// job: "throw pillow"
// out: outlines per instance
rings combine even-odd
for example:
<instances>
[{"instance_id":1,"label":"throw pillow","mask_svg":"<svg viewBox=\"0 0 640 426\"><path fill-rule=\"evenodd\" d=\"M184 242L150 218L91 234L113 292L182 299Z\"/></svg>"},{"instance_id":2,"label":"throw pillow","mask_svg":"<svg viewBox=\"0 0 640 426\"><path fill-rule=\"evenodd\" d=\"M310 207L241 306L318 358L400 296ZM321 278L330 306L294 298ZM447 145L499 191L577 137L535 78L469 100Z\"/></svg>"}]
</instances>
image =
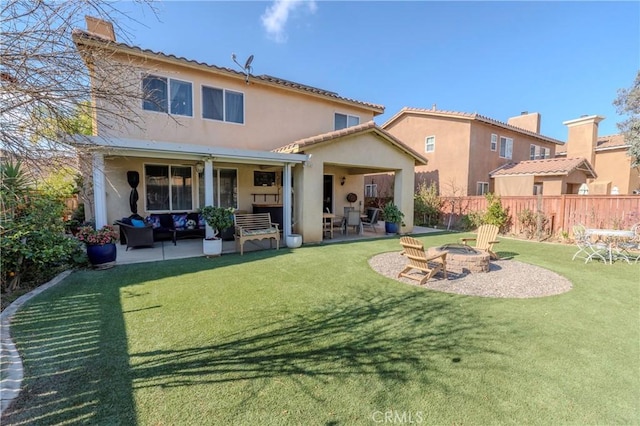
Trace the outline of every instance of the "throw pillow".
<instances>
[{"instance_id":1,"label":"throw pillow","mask_svg":"<svg viewBox=\"0 0 640 426\"><path fill-rule=\"evenodd\" d=\"M185 214L174 214L173 216L172 214L175 229L182 229L186 227L187 215Z\"/></svg>"},{"instance_id":2,"label":"throw pillow","mask_svg":"<svg viewBox=\"0 0 640 426\"><path fill-rule=\"evenodd\" d=\"M146 221L152 225L153 229L157 229L160 228L160 219L159 217L155 215L150 215L152 216L147 217Z\"/></svg>"},{"instance_id":3,"label":"throw pillow","mask_svg":"<svg viewBox=\"0 0 640 426\"><path fill-rule=\"evenodd\" d=\"M135 227L145 227L145 224L143 220L135 219L131 219L132 225Z\"/></svg>"},{"instance_id":4,"label":"throw pillow","mask_svg":"<svg viewBox=\"0 0 640 426\"><path fill-rule=\"evenodd\" d=\"M130 218L126 217L121 219L121 222L127 225L132 225L132 220Z\"/></svg>"}]
</instances>

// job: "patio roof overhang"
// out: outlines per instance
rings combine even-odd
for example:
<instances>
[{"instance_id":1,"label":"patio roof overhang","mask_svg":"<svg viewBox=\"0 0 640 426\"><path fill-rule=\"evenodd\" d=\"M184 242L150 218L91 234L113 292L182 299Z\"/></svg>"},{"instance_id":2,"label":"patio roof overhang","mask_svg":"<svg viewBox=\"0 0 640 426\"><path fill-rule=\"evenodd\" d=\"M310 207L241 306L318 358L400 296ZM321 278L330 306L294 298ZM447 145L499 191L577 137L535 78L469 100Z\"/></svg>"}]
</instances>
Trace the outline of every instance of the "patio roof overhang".
<instances>
[{"instance_id":1,"label":"patio roof overhang","mask_svg":"<svg viewBox=\"0 0 640 426\"><path fill-rule=\"evenodd\" d=\"M296 154L217 147L162 141L144 140L125 138L108 138L93 136L86 136L74 139L72 144L78 148L101 153L105 155L113 155L137 157L146 157L151 156L159 158L190 160L210 160L214 162L238 163L278 166L289 164L300 164L308 161L309 156L305 154Z\"/></svg>"}]
</instances>

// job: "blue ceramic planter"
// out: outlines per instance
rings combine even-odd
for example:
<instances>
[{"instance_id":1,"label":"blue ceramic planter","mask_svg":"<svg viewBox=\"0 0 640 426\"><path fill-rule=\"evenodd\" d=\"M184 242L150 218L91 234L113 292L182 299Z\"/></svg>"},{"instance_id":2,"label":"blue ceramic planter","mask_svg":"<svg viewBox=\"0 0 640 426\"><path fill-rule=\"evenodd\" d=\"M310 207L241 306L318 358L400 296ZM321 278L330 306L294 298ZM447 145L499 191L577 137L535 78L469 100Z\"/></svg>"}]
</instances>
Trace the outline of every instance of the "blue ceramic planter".
<instances>
[{"instance_id":1,"label":"blue ceramic planter","mask_svg":"<svg viewBox=\"0 0 640 426\"><path fill-rule=\"evenodd\" d=\"M114 266L116 260L117 252L115 243L108 243L110 244L98 245L87 245L87 255L91 264L97 269L105 269Z\"/></svg>"},{"instance_id":2,"label":"blue ceramic planter","mask_svg":"<svg viewBox=\"0 0 640 426\"><path fill-rule=\"evenodd\" d=\"M399 229L398 223L385 222L385 232L388 234L397 234Z\"/></svg>"}]
</instances>

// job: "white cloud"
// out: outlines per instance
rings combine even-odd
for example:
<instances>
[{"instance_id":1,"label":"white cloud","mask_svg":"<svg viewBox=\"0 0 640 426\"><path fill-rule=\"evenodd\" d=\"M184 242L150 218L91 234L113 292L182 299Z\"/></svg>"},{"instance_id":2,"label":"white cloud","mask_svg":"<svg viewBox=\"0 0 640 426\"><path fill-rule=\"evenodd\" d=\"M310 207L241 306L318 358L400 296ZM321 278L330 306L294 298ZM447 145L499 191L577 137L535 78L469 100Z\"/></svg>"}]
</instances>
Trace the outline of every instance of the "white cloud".
<instances>
[{"instance_id":1,"label":"white cloud","mask_svg":"<svg viewBox=\"0 0 640 426\"><path fill-rule=\"evenodd\" d=\"M313 0L275 0L272 5L267 8L265 12L261 17L262 23L269 36L277 42L282 43L286 41L287 37L285 30L286 25L291 13L295 10L301 7L305 8L306 7L309 12L314 13L317 8L316 2Z\"/></svg>"}]
</instances>

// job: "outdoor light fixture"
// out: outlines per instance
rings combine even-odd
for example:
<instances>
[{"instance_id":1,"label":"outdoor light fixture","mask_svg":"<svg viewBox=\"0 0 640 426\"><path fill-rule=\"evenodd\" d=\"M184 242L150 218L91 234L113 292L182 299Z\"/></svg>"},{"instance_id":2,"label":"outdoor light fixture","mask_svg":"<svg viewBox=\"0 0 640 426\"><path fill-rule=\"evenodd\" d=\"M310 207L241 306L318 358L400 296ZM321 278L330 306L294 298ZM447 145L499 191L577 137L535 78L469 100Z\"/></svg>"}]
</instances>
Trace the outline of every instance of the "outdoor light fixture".
<instances>
[{"instance_id":1,"label":"outdoor light fixture","mask_svg":"<svg viewBox=\"0 0 640 426\"><path fill-rule=\"evenodd\" d=\"M197 163L195 166L196 171L199 175L200 174L204 171L204 165L201 163Z\"/></svg>"},{"instance_id":2,"label":"outdoor light fixture","mask_svg":"<svg viewBox=\"0 0 640 426\"><path fill-rule=\"evenodd\" d=\"M344 186L346 179L346 178L347 177L343 176L340 181L341 186Z\"/></svg>"}]
</instances>

